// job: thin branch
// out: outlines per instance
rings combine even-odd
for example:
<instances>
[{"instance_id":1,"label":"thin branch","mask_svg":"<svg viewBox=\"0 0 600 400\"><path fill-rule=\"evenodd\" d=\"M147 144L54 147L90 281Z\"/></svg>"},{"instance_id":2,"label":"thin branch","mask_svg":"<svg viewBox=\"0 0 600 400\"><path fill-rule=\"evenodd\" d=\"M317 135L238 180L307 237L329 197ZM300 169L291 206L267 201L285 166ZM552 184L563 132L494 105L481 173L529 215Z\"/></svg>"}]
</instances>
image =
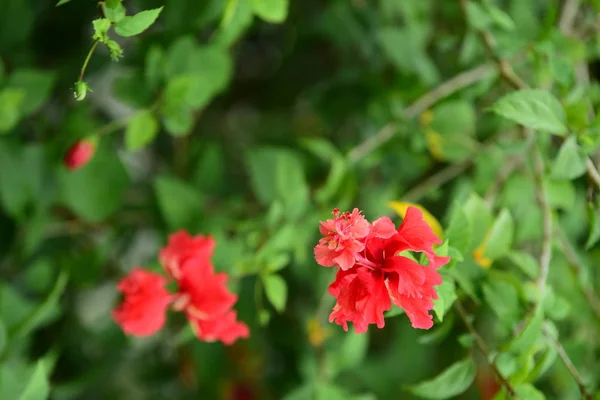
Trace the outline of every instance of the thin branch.
<instances>
[{"instance_id":1,"label":"thin branch","mask_svg":"<svg viewBox=\"0 0 600 400\"><path fill-rule=\"evenodd\" d=\"M600 174L596 168L593 162L590 158L587 158L586 163L586 168L588 176L596 185L599 189L600 187Z\"/></svg>"},{"instance_id":2,"label":"thin branch","mask_svg":"<svg viewBox=\"0 0 600 400\"><path fill-rule=\"evenodd\" d=\"M80 69L79 81L83 81L83 78L86 70L93 54L97 47L100 41L96 40L93 44L86 57L82 66L81 71Z\"/></svg>"},{"instance_id":3,"label":"thin branch","mask_svg":"<svg viewBox=\"0 0 600 400\"><path fill-rule=\"evenodd\" d=\"M582 275L583 267L578 257L563 232L559 229L557 231L564 253L567 258L573 274L576 278L576 280L594 313L600 320L600 298L591 285L585 284L582 280Z\"/></svg>"},{"instance_id":4,"label":"thin branch","mask_svg":"<svg viewBox=\"0 0 600 400\"><path fill-rule=\"evenodd\" d=\"M511 397L516 398L516 393L509 381L505 378L496 365L492 360L491 362L490 351L482 337L477 332L472 324L469 320L466 312L460 303L457 300L454 305L459 315L463 321L469 332L473 337L477 346L496 375L498 379L505 388Z\"/></svg>"},{"instance_id":5,"label":"thin branch","mask_svg":"<svg viewBox=\"0 0 600 400\"><path fill-rule=\"evenodd\" d=\"M417 201L432 188L439 187L459 175L472 165L473 161L471 158L462 162L450 165L422 181L422 182L411 189L402 196L402 200L415 202Z\"/></svg>"},{"instance_id":6,"label":"thin branch","mask_svg":"<svg viewBox=\"0 0 600 400\"><path fill-rule=\"evenodd\" d=\"M568 36L572 34L573 26L577 15L579 10L580 2L579 0L566 0L563 6L559 21L559 28L563 34Z\"/></svg>"},{"instance_id":7,"label":"thin branch","mask_svg":"<svg viewBox=\"0 0 600 400\"><path fill-rule=\"evenodd\" d=\"M423 95L410 105L403 112L403 118L410 119L414 118L441 100L458 91L482 80L496 69L492 64L486 63L469 70L462 72ZM394 122L389 122L377 133L356 146L348 153L348 157L351 161L356 162L387 142L393 137L397 130L397 124Z\"/></svg>"},{"instance_id":8,"label":"thin branch","mask_svg":"<svg viewBox=\"0 0 600 400\"><path fill-rule=\"evenodd\" d=\"M560 342L554 338L548 328L544 325L542 329L547 338L551 341L555 348L559 356L576 382L579 388L582 398L589 400L593 400L593 396L588 392L581 376Z\"/></svg>"},{"instance_id":9,"label":"thin branch","mask_svg":"<svg viewBox=\"0 0 600 400\"><path fill-rule=\"evenodd\" d=\"M540 293L540 299L543 299L544 292L549 270L552 253L552 238L553 228L552 213L547 193L546 186L544 179L544 165L541 153L537 145L533 146L534 177L536 189L536 197L542 211L543 221L543 237L542 250L540 256L540 274L537 283L538 289ZM529 136L533 135L533 132L529 132L525 135Z\"/></svg>"}]
</instances>

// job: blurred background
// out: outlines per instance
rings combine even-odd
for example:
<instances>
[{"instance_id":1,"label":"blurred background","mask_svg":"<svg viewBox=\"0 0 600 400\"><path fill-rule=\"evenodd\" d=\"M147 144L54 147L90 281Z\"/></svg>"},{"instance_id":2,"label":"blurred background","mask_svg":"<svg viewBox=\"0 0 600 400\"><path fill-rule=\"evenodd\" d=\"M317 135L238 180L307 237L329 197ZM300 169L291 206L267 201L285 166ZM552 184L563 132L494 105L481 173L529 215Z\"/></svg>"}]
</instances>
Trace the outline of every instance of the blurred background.
<instances>
[{"instance_id":1,"label":"blurred background","mask_svg":"<svg viewBox=\"0 0 600 400\"><path fill-rule=\"evenodd\" d=\"M21 396L50 380L50 399L289 399L418 399L406 387L435 376L457 360L473 354L478 366L473 385L456 399L491 399L499 387L458 316L450 313L430 331L414 330L405 315L386 319L386 326L358 336L326 321L333 301L325 292L334 271L316 265L312 251L319 238L318 221L330 217L332 208L360 208L371 221L386 214L401 222L389 201L420 202L444 227L450 223L452 206L477 193L493 215L507 207L517 225L511 247L535 255L541 239L541 219L527 162L498 179L498 175L524 147L514 125L486 111L509 88L500 81L477 31L484 28L493 31L500 55L514 61L532 86L551 87L562 97L595 105L600 93L593 73L598 51L597 1L582 1L571 37L557 27L564 3L556 0L474 2L467 19L459 1L412 0L269 0L124 0L128 14L165 6L156 23L140 35L128 38L108 33L123 49L123 57L115 63L102 43L92 55L83 80L92 88L83 101L74 100L73 89L93 41L93 20L103 17L103 9L93 0L72 0L56 8L56 0L0 0L0 400L41 398ZM161 333L145 339L126 337L110 316L120 298L115 284L136 265L160 272L157 255L168 234L180 229L213 235L218 243L214 260L216 269L230 274L230 288L238 294L238 317L250 326L252 336L231 346L197 341L183 319L173 314ZM482 298L476 325L493 349L505 343L516 320L525 316L527 299L523 292L493 283L503 279L521 289L531 279L505 257L490 264L470 255L479 242L469 239L459 267L474 283L475 297ZM568 337L563 343L589 385L598 381L598 326L563 254L554 254L550 281L554 287L553 320L564 322ZM550 182L551 202L572 245L585 241L589 228L585 179L558 178ZM577 386L557 357L544 361L545 347L531 356L531 369L546 362L534 385L553 399L579 399ZM99 140L91 162L72 172L61 163L68 148L80 138ZM593 68L582 95L576 96L576 65ZM275 273L283 278L286 286L265 294L264 277ZM445 91L439 85L465 71L468 75ZM592 266L598 261L598 250L581 257ZM574 122L583 113L575 105L568 117ZM520 359L503 368L516 370L525 363ZM588 269L587 282L598 282Z\"/></svg>"}]
</instances>

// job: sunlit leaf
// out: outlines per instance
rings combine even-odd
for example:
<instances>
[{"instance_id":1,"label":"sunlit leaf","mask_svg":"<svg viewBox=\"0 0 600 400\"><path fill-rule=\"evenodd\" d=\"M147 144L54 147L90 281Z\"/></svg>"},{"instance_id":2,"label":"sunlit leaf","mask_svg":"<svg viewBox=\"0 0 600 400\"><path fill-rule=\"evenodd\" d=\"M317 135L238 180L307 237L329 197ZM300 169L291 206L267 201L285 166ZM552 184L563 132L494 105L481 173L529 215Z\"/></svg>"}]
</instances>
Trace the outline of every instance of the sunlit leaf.
<instances>
[{"instance_id":1,"label":"sunlit leaf","mask_svg":"<svg viewBox=\"0 0 600 400\"><path fill-rule=\"evenodd\" d=\"M466 391L471 385L474 379L476 370L475 365L471 358L469 358L455 363L444 371L439 375L432 379L407 388L412 393L418 396L428 399L447 399L452 398Z\"/></svg>"}]
</instances>

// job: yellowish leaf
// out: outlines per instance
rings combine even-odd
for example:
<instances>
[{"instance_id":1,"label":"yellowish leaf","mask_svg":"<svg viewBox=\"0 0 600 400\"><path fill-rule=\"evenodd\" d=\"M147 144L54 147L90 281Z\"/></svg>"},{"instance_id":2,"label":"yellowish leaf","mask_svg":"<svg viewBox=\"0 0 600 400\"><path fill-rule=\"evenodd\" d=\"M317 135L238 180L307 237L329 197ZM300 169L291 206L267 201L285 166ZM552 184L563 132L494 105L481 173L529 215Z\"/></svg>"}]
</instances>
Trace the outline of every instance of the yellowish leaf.
<instances>
[{"instance_id":1,"label":"yellowish leaf","mask_svg":"<svg viewBox=\"0 0 600 400\"><path fill-rule=\"evenodd\" d=\"M394 210L400 217L404 218L406 214L408 208L411 206L415 207L422 211L425 222L431 227L434 234L441 238L443 237L443 230L441 225L439 222L430 212L420 205L414 203L406 202L401 202L393 201L388 203L388 206Z\"/></svg>"},{"instance_id":2,"label":"yellowish leaf","mask_svg":"<svg viewBox=\"0 0 600 400\"><path fill-rule=\"evenodd\" d=\"M472 255L475 262L481 267L487 269L491 267L493 261L489 258L485 256L484 255L486 242L485 241L473 251Z\"/></svg>"},{"instance_id":3,"label":"yellowish leaf","mask_svg":"<svg viewBox=\"0 0 600 400\"><path fill-rule=\"evenodd\" d=\"M308 322L306 327L309 341L313 347L318 348L322 345L325 340L331 336L332 332L327 326L323 326L316 318L311 318Z\"/></svg>"},{"instance_id":4,"label":"yellowish leaf","mask_svg":"<svg viewBox=\"0 0 600 400\"><path fill-rule=\"evenodd\" d=\"M444 139L440 134L431 129L427 129L425 132L425 136L428 149L432 157L438 161L445 161L446 159L443 152L443 143Z\"/></svg>"}]
</instances>

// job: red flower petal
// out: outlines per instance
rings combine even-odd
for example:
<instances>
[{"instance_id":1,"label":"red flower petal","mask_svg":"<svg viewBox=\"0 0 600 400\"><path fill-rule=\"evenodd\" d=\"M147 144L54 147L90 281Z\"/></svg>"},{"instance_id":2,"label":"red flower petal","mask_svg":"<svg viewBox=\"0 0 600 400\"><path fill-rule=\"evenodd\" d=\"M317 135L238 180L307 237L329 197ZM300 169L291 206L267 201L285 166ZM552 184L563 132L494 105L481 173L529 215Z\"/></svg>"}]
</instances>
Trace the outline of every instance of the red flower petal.
<instances>
[{"instance_id":1,"label":"red flower petal","mask_svg":"<svg viewBox=\"0 0 600 400\"><path fill-rule=\"evenodd\" d=\"M216 318L209 320L198 319L191 316L189 316L190 322L197 337L202 340L208 342L220 341L225 344L230 345L240 338L248 338L250 334L247 325L236 320L237 316L236 311L228 311L228 312Z\"/></svg>"},{"instance_id":2,"label":"red flower petal","mask_svg":"<svg viewBox=\"0 0 600 400\"><path fill-rule=\"evenodd\" d=\"M165 314L168 306L172 300L172 296L165 290L166 279L158 274L144 270L140 268L134 268L129 275L123 278L119 283L117 287L124 295L124 301L113 312L113 318L121 327L125 333L137 336L146 336L151 335L161 329L165 322Z\"/></svg>"},{"instance_id":3,"label":"red flower petal","mask_svg":"<svg viewBox=\"0 0 600 400\"><path fill-rule=\"evenodd\" d=\"M159 257L161 263L167 272L175 279L179 279L181 275L180 270L182 264L189 258L195 258L208 259L212 256L215 246L215 242L213 238L209 236L198 235L194 237L190 236L188 232L181 230L169 236L168 243L160 252Z\"/></svg>"},{"instance_id":4,"label":"red flower petal","mask_svg":"<svg viewBox=\"0 0 600 400\"><path fill-rule=\"evenodd\" d=\"M431 227L424 221L421 210L413 206L409 207L402 223L398 230L400 241L404 244L403 248L399 248L398 251L407 250L425 253L429 261L431 267L438 268L450 261L450 257L437 256L433 249L433 244L441 244L442 242L432 231Z\"/></svg>"},{"instance_id":5,"label":"red flower petal","mask_svg":"<svg viewBox=\"0 0 600 400\"><path fill-rule=\"evenodd\" d=\"M229 292L226 285L227 277L226 273L221 273L215 274L213 267L209 260L204 258L192 258L187 260L180 268L180 273L181 277L178 281L181 295L188 299L187 303L185 307L187 313L202 319L210 319L223 314L232 307L237 300L237 296Z\"/></svg>"}]
</instances>

